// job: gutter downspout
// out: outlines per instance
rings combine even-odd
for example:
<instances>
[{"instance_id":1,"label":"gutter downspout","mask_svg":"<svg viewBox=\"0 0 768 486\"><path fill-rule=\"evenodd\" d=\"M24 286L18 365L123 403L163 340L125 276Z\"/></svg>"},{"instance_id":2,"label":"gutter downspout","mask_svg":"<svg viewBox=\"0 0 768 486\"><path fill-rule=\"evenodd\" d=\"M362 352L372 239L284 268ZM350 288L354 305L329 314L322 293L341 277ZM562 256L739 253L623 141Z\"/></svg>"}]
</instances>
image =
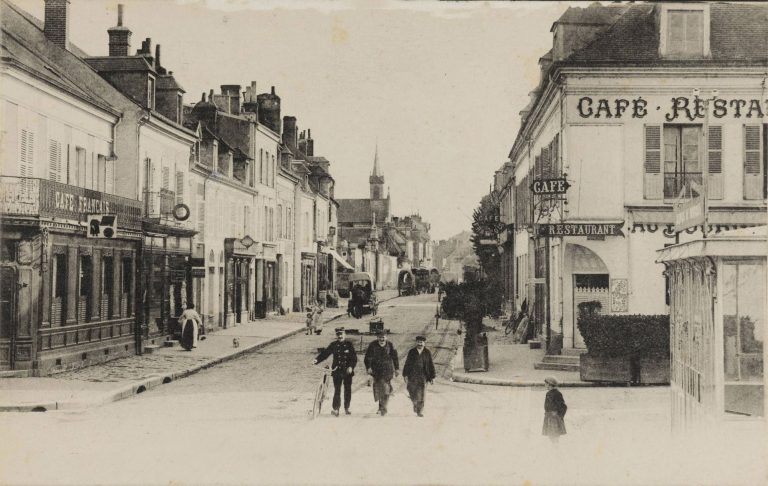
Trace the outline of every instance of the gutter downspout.
<instances>
[{"instance_id":1,"label":"gutter downspout","mask_svg":"<svg viewBox=\"0 0 768 486\"><path fill-rule=\"evenodd\" d=\"M134 267L134 285L137 289L134 299L134 309L141 309L141 314L136 316L135 327L135 343L137 355L143 355L143 339L148 336L148 327L149 305L147 298L149 284L143 280L145 276L143 269L146 257L146 250L144 246L145 237L139 244L139 251L137 261ZM149 121L149 116L144 110L140 110L136 130L137 168L137 199L143 202L142 221L146 214L147 203L142 190L141 179L141 172L145 166L141 156L140 133L141 128L145 123ZM142 227L142 236L146 236L143 229Z\"/></svg>"}]
</instances>

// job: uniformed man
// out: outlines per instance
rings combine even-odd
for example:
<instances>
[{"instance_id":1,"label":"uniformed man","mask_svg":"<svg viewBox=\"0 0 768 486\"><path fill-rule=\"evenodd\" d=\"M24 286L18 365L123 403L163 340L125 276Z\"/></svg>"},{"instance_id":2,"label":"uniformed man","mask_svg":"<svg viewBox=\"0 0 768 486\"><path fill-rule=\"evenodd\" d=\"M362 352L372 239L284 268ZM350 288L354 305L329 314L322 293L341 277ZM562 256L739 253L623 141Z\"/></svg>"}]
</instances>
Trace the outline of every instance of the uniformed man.
<instances>
[{"instance_id":1,"label":"uniformed man","mask_svg":"<svg viewBox=\"0 0 768 486\"><path fill-rule=\"evenodd\" d=\"M332 415L339 416L341 386L344 385L344 406L346 415L350 414L351 390L354 371L357 361L357 356L353 344L345 339L345 330L343 327L335 328L336 336L336 340L330 343L314 360L314 365L323 361L331 355L333 355L332 367L333 369L332 374L334 389L334 395L332 403Z\"/></svg>"}]
</instances>

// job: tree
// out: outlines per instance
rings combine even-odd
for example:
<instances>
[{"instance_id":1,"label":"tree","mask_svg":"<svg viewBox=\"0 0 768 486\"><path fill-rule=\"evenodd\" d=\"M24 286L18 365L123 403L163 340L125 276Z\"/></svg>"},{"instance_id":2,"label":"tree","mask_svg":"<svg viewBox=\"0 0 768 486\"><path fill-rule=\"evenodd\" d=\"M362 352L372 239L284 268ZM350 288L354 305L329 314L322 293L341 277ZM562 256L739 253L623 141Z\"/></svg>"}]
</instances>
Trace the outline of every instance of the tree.
<instances>
[{"instance_id":1,"label":"tree","mask_svg":"<svg viewBox=\"0 0 768 486\"><path fill-rule=\"evenodd\" d=\"M496 244L487 244L488 240L498 240L498 234L504 227L500 221L499 202L494 193L490 193L482 198L478 207L473 213L472 232L470 237L475 253L478 257L486 282L486 289L494 293L499 293L499 299L489 295L485 295L486 312L492 315L499 313L501 305L501 290L503 286L501 271L501 258Z\"/></svg>"}]
</instances>

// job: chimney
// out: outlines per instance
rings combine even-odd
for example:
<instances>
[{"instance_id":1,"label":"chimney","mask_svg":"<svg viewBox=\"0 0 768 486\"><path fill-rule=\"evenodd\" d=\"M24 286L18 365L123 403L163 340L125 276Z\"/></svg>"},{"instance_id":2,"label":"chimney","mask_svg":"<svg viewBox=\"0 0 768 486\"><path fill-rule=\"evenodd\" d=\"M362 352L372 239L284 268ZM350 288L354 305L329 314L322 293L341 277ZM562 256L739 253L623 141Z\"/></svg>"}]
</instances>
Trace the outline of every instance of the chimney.
<instances>
[{"instance_id":1,"label":"chimney","mask_svg":"<svg viewBox=\"0 0 768 486\"><path fill-rule=\"evenodd\" d=\"M229 97L229 112L236 115L240 114L240 95L241 85L221 85L221 91L223 95Z\"/></svg>"},{"instance_id":2,"label":"chimney","mask_svg":"<svg viewBox=\"0 0 768 486\"><path fill-rule=\"evenodd\" d=\"M313 140L311 137L311 129L307 130L306 151L306 155L309 156L314 156L313 144Z\"/></svg>"},{"instance_id":3,"label":"chimney","mask_svg":"<svg viewBox=\"0 0 768 486\"><path fill-rule=\"evenodd\" d=\"M246 90L243 102L242 111L244 112L257 114L258 112L257 93L256 89L257 89L256 81L252 81L250 85L246 87Z\"/></svg>"},{"instance_id":4,"label":"chimney","mask_svg":"<svg viewBox=\"0 0 768 486\"><path fill-rule=\"evenodd\" d=\"M296 124L296 118L292 116L284 116L283 119L283 133L282 135L283 143L290 148L289 149L295 153L297 148L296 137L296 133L297 129Z\"/></svg>"},{"instance_id":5,"label":"chimney","mask_svg":"<svg viewBox=\"0 0 768 486\"><path fill-rule=\"evenodd\" d=\"M44 25L44 33L47 39L59 47L67 50L69 46L69 0L45 0Z\"/></svg>"},{"instance_id":6,"label":"chimney","mask_svg":"<svg viewBox=\"0 0 768 486\"><path fill-rule=\"evenodd\" d=\"M118 17L117 26L108 29L109 43L109 56L128 56L130 51L130 43L131 31L127 28L123 26L123 4L118 4Z\"/></svg>"}]
</instances>

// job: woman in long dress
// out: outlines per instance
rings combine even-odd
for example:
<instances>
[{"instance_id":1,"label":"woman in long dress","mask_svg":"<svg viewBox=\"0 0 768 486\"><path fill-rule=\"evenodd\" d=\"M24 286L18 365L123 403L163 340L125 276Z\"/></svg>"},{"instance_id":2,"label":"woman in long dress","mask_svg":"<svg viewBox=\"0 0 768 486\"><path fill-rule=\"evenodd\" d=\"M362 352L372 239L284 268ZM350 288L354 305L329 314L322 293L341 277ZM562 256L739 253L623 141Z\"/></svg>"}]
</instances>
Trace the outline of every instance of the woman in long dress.
<instances>
[{"instance_id":1,"label":"woman in long dress","mask_svg":"<svg viewBox=\"0 0 768 486\"><path fill-rule=\"evenodd\" d=\"M188 304L187 308L180 316L179 321L182 327L181 338L180 344L185 350L190 351L197 346L199 327L201 320L200 316L194 309L194 304Z\"/></svg>"}]
</instances>

